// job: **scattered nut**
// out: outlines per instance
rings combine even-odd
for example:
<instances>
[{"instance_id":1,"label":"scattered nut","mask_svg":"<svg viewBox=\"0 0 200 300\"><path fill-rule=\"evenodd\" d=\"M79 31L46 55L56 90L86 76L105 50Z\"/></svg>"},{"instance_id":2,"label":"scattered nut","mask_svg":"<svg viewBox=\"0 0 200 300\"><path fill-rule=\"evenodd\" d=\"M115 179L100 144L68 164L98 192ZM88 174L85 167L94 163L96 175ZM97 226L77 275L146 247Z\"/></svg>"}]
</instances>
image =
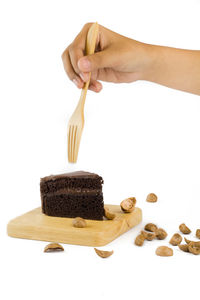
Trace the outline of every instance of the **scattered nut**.
<instances>
[{"instance_id":1,"label":"scattered nut","mask_svg":"<svg viewBox=\"0 0 200 300\"><path fill-rule=\"evenodd\" d=\"M105 217L109 220L113 220L116 216L117 215L111 212L110 211L109 209L104 207L104 213Z\"/></svg>"},{"instance_id":2,"label":"scattered nut","mask_svg":"<svg viewBox=\"0 0 200 300\"><path fill-rule=\"evenodd\" d=\"M182 242L182 236L180 234L176 233L175 233L170 240L169 243L173 245L174 246L176 246Z\"/></svg>"},{"instance_id":3,"label":"scattered nut","mask_svg":"<svg viewBox=\"0 0 200 300\"><path fill-rule=\"evenodd\" d=\"M196 244L199 242L194 243L196 242L192 242L188 244L188 246L189 252L195 255L199 255L200 253L200 245Z\"/></svg>"},{"instance_id":4,"label":"scattered nut","mask_svg":"<svg viewBox=\"0 0 200 300\"><path fill-rule=\"evenodd\" d=\"M63 246L57 243L51 243L47 245L46 245L44 249L44 252L53 252L64 251L64 248L62 247Z\"/></svg>"},{"instance_id":5,"label":"scattered nut","mask_svg":"<svg viewBox=\"0 0 200 300\"><path fill-rule=\"evenodd\" d=\"M187 243L187 244L182 245L178 245L181 250L185 252L189 252L195 255L199 255L200 253L200 242L190 241L185 238L185 239Z\"/></svg>"},{"instance_id":6,"label":"scattered nut","mask_svg":"<svg viewBox=\"0 0 200 300\"><path fill-rule=\"evenodd\" d=\"M124 200L120 203L121 208L123 212L128 213L132 212L134 210L136 202L136 198L135 197L132 197L128 198Z\"/></svg>"},{"instance_id":7,"label":"scattered nut","mask_svg":"<svg viewBox=\"0 0 200 300\"><path fill-rule=\"evenodd\" d=\"M157 202L157 198L156 194L152 193L151 193L147 195L146 201L149 202L153 202L151 203L156 202Z\"/></svg>"},{"instance_id":8,"label":"scattered nut","mask_svg":"<svg viewBox=\"0 0 200 300\"><path fill-rule=\"evenodd\" d=\"M200 239L200 229L197 229L196 232L196 237Z\"/></svg>"},{"instance_id":9,"label":"scattered nut","mask_svg":"<svg viewBox=\"0 0 200 300\"><path fill-rule=\"evenodd\" d=\"M156 251L156 255L161 256L173 256L173 250L170 248L166 246L161 246L157 248Z\"/></svg>"},{"instance_id":10,"label":"scattered nut","mask_svg":"<svg viewBox=\"0 0 200 300\"><path fill-rule=\"evenodd\" d=\"M155 224L151 223L147 223L149 224L146 224L144 228L146 231L155 232L158 228Z\"/></svg>"},{"instance_id":11,"label":"scattered nut","mask_svg":"<svg viewBox=\"0 0 200 300\"><path fill-rule=\"evenodd\" d=\"M200 241L191 241L192 244L198 247L200 247Z\"/></svg>"},{"instance_id":12,"label":"scattered nut","mask_svg":"<svg viewBox=\"0 0 200 300\"><path fill-rule=\"evenodd\" d=\"M155 232L151 233L153 232L149 232L141 231L141 235L143 235L146 240L151 241L154 239L155 239L156 236Z\"/></svg>"},{"instance_id":13,"label":"scattered nut","mask_svg":"<svg viewBox=\"0 0 200 300\"><path fill-rule=\"evenodd\" d=\"M94 249L98 256L103 257L101 258L106 258L112 255L114 253L113 249L112 251L105 251L94 248Z\"/></svg>"},{"instance_id":14,"label":"scattered nut","mask_svg":"<svg viewBox=\"0 0 200 300\"><path fill-rule=\"evenodd\" d=\"M191 230L183 223L179 226L179 230L184 234L188 234L191 233Z\"/></svg>"},{"instance_id":15,"label":"scattered nut","mask_svg":"<svg viewBox=\"0 0 200 300\"><path fill-rule=\"evenodd\" d=\"M77 217L74 219L73 218L72 224L74 227L81 228L85 228L87 226L86 222L83 218Z\"/></svg>"},{"instance_id":16,"label":"scattered nut","mask_svg":"<svg viewBox=\"0 0 200 300\"><path fill-rule=\"evenodd\" d=\"M136 237L135 241L135 245L140 246L142 246L144 243L145 238L144 235L140 234Z\"/></svg>"},{"instance_id":17,"label":"scattered nut","mask_svg":"<svg viewBox=\"0 0 200 300\"><path fill-rule=\"evenodd\" d=\"M185 252L189 252L188 245L189 244L178 244L179 249Z\"/></svg>"},{"instance_id":18,"label":"scattered nut","mask_svg":"<svg viewBox=\"0 0 200 300\"><path fill-rule=\"evenodd\" d=\"M167 233L164 229L160 228L158 229L157 229L155 233L157 238L157 239L162 240L166 238L167 237Z\"/></svg>"},{"instance_id":19,"label":"scattered nut","mask_svg":"<svg viewBox=\"0 0 200 300\"><path fill-rule=\"evenodd\" d=\"M184 237L185 242L188 244L193 241L187 239Z\"/></svg>"},{"instance_id":20,"label":"scattered nut","mask_svg":"<svg viewBox=\"0 0 200 300\"><path fill-rule=\"evenodd\" d=\"M192 243L199 247L200 247L200 241L192 241L185 238L184 239L187 244L188 244Z\"/></svg>"}]
</instances>

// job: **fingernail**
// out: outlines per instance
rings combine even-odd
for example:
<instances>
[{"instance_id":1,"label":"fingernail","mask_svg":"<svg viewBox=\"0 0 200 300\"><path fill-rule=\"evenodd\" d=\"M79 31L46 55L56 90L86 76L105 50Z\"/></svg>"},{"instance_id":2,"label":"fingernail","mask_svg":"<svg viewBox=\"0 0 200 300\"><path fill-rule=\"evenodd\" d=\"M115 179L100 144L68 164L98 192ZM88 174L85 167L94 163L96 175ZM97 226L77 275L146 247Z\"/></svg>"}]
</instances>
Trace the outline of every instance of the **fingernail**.
<instances>
[{"instance_id":1,"label":"fingernail","mask_svg":"<svg viewBox=\"0 0 200 300\"><path fill-rule=\"evenodd\" d=\"M84 75L85 74L81 73L79 74L82 80L84 81Z\"/></svg>"},{"instance_id":2,"label":"fingernail","mask_svg":"<svg viewBox=\"0 0 200 300\"><path fill-rule=\"evenodd\" d=\"M97 91L95 86L94 85L90 85L90 88L89 89L95 92Z\"/></svg>"},{"instance_id":3,"label":"fingernail","mask_svg":"<svg viewBox=\"0 0 200 300\"><path fill-rule=\"evenodd\" d=\"M102 84L98 82L96 82L96 88L99 90L103 89L102 88Z\"/></svg>"},{"instance_id":4,"label":"fingernail","mask_svg":"<svg viewBox=\"0 0 200 300\"><path fill-rule=\"evenodd\" d=\"M74 79L72 80L74 84L78 87L78 83L79 84L77 79Z\"/></svg>"},{"instance_id":5,"label":"fingernail","mask_svg":"<svg viewBox=\"0 0 200 300\"><path fill-rule=\"evenodd\" d=\"M84 82L87 82L89 79L89 73L81 73L79 74L81 78Z\"/></svg>"},{"instance_id":6,"label":"fingernail","mask_svg":"<svg viewBox=\"0 0 200 300\"><path fill-rule=\"evenodd\" d=\"M83 70L84 68L84 71L90 71L90 65L91 67L90 61L86 58L82 58L80 62L80 63L82 67Z\"/></svg>"}]
</instances>

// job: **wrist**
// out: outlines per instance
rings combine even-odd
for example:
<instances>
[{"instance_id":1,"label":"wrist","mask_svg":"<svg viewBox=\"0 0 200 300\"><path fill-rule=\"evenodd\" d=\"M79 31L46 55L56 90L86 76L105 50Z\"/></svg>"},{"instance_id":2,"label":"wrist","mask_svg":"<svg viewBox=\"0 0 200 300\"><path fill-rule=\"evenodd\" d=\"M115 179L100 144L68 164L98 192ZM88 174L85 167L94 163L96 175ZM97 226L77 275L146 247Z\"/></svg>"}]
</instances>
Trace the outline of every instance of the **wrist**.
<instances>
[{"instance_id":1,"label":"wrist","mask_svg":"<svg viewBox=\"0 0 200 300\"><path fill-rule=\"evenodd\" d=\"M156 63L158 60L159 53L158 52L158 47L154 45L142 43L140 43L140 50L139 48L140 53L138 54L140 57L140 68L138 74L138 80L144 80L151 81L151 79L154 75L156 68Z\"/></svg>"}]
</instances>

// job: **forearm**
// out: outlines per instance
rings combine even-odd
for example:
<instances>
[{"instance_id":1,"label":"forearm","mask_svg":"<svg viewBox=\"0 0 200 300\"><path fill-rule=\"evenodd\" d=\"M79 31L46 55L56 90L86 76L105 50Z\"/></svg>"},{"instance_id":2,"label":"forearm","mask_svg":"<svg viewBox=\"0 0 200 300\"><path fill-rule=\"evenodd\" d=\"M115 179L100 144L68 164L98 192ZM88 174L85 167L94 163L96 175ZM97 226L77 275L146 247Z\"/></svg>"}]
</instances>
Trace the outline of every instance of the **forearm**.
<instances>
[{"instance_id":1,"label":"forearm","mask_svg":"<svg viewBox=\"0 0 200 300\"><path fill-rule=\"evenodd\" d=\"M150 45L146 45L146 52L150 58L148 66L144 71L141 79L153 82L170 87L176 89L200 95L200 51L194 50L186 50L167 47L158 46Z\"/></svg>"}]
</instances>

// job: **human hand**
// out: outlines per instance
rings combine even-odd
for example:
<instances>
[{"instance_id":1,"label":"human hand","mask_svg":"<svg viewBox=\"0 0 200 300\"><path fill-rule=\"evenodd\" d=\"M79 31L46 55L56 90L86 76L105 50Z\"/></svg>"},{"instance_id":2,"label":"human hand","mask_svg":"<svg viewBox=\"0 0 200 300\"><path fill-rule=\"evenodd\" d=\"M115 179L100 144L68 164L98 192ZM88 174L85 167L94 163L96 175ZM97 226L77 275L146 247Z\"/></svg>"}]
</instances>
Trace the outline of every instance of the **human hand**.
<instances>
[{"instance_id":1,"label":"human hand","mask_svg":"<svg viewBox=\"0 0 200 300\"><path fill-rule=\"evenodd\" d=\"M88 31L92 23L87 23L71 44L66 49L62 54L62 58L65 70L69 78L75 83L78 88L83 88L84 84L89 78L89 72L91 72L91 77L89 89L95 92L99 92L102 88L102 84L98 81L104 81L118 83L132 82L142 78L144 71L149 65L150 60L147 54L148 48L152 46L131 39L118 34L100 25L96 44L95 53L84 57L85 45Z\"/></svg>"}]
</instances>

